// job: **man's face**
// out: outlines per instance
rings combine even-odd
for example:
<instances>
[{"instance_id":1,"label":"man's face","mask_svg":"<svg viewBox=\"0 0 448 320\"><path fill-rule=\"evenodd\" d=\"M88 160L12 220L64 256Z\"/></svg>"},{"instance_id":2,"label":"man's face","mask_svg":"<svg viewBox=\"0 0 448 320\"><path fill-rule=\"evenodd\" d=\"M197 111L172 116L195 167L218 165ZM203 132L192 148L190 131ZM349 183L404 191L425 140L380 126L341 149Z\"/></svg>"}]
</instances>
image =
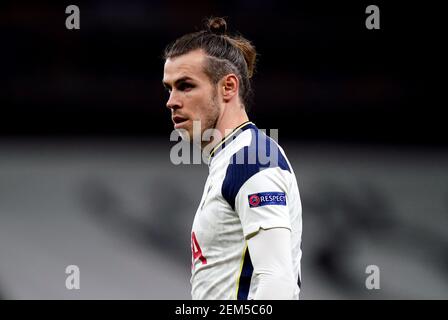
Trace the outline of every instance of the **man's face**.
<instances>
[{"instance_id":1,"label":"man's face","mask_svg":"<svg viewBox=\"0 0 448 320\"><path fill-rule=\"evenodd\" d=\"M204 72L204 65L206 57L202 50L196 50L177 57L167 59L164 68L163 84L169 91L170 95L166 105L171 111L175 129L184 129L188 131L190 142L193 137L193 121L200 121L201 127L201 135L207 129L214 128L220 113L220 105L218 99L216 85L213 85L210 79ZM195 139L200 139L200 137L195 137Z\"/></svg>"}]
</instances>

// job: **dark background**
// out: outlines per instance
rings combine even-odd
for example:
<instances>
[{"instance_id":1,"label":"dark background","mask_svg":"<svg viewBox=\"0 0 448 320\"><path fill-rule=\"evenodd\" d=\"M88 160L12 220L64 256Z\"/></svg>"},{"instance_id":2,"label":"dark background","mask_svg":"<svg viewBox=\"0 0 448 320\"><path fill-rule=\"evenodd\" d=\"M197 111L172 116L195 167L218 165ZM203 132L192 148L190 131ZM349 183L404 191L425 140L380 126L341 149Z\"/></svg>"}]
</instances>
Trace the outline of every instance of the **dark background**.
<instances>
[{"instance_id":1,"label":"dark background","mask_svg":"<svg viewBox=\"0 0 448 320\"><path fill-rule=\"evenodd\" d=\"M38 136L165 137L171 129L168 110L164 108L167 96L161 85L163 66L162 54L164 47L178 36L199 29L204 16L226 16L230 31L238 31L254 42L259 54L257 72L254 78L255 99L250 116L260 128L280 128L281 138L297 141L318 141L446 147L442 101L435 102L435 83L444 84L447 80L441 74L443 54L441 50L446 35L437 16L441 9L433 5L411 5L407 3L374 2L380 9L381 30L368 30L365 25L367 2L301 2L267 1L133 1L95 1L79 4L81 15L81 30L65 29L65 7L71 3L20 1L2 5L0 16L2 43L0 58L2 63L1 136Z\"/></svg>"}]
</instances>

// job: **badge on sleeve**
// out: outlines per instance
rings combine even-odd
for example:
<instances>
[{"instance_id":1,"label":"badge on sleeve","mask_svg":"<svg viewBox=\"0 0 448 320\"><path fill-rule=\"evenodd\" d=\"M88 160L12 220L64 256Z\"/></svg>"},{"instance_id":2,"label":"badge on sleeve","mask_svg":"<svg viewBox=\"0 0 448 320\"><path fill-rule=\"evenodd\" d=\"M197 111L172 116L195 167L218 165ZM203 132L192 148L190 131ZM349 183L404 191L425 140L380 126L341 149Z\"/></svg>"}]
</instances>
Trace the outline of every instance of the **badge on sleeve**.
<instances>
[{"instance_id":1,"label":"badge on sleeve","mask_svg":"<svg viewBox=\"0 0 448 320\"><path fill-rule=\"evenodd\" d=\"M249 204L250 208L257 207L268 205L281 205L286 206L286 197L284 192L264 192L260 193L250 194L248 197Z\"/></svg>"}]
</instances>

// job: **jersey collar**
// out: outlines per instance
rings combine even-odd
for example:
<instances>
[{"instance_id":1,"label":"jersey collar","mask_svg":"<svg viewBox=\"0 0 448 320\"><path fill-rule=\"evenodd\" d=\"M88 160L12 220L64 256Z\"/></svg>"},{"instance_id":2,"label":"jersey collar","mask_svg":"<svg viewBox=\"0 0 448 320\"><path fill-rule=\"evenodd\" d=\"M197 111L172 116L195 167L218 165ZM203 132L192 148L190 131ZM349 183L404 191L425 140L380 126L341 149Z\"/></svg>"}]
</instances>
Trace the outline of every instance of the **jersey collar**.
<instances>
[{"instance_id":1,"label":"jersey collar","mask_svg":"<svg viewBox=\"0 0 448 320\"><path fill-rule=\"evenodd\" d=\"M246 121L234 129L226 136L210 151L209 160L209 164L214 156L215 157L221 150L225 148L226 144L228 145L229 143L233 141L235 137L239 135L242 132L250 128L256 128L256 126L250 121Z\"/></svg>"}]
</instances>

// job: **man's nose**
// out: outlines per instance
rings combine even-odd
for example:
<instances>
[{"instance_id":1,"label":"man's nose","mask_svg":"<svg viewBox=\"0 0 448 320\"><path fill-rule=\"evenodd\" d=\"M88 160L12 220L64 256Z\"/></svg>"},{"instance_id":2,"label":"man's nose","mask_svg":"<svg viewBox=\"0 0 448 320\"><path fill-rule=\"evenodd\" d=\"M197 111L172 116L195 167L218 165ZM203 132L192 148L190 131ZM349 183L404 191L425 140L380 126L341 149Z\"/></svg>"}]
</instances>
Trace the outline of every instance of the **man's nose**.
<instances>
[{"instance_id":1,"label":"man's nose","mask_svg":"<svg viewBox=\"0 0 448 320\"><path fill-rule=\"evenodd\" d=\"M176 94L172 91L170 94L169 98L166 104L166 107L170 109L177 109L181 107L181 101L177 98Z\"/></svg>"}]
</instances>

